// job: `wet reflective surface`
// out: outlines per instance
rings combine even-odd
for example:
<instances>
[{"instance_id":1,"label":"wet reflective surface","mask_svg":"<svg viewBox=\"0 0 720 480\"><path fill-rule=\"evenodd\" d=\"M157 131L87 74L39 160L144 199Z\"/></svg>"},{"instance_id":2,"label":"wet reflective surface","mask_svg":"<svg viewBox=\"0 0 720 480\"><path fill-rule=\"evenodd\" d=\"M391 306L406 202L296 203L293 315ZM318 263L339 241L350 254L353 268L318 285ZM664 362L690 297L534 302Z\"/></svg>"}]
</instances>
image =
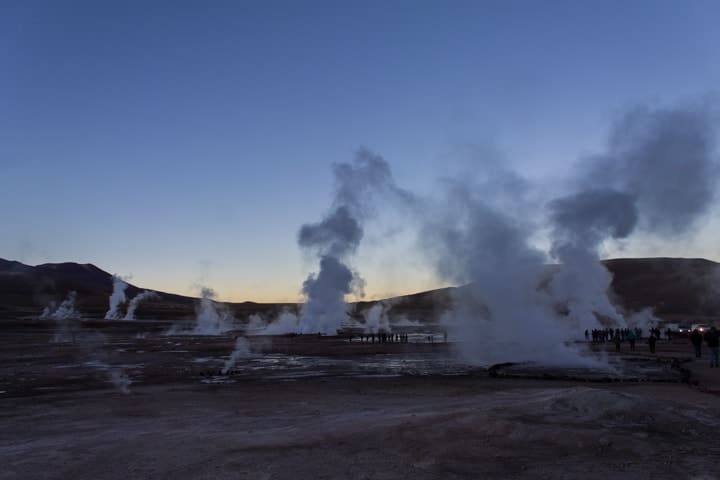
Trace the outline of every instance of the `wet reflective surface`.
<instances>
[{"instance_id":1,"label":"wet reflective surface","mask_svg":"<svg viewBox=\"0 0 720 480\"><path fill-rule=\"evenodd\" d=\"M440 356L432 354L414 354L398 355L390 354L355 357L350 359L276 354L267 354L240 359L225 377L234 378L250 377L271 380L292 380L311 377L341 376L346 377L382 377L405 376L459 375L486 375L486 369L465 364L449 356ZM203 362L209 367L223 367L225 359L220 358Z\"/></svg>"},{"instance_id":2,"label":"wet reflective surface","mask_svg":"<svg viewBox=\"0 0 720 480\"><path fill-rule=\"evenodd\" d=\"M662 381L673 382L682 380L681 372L669 363L659 362L655 359L633 359L613 358L608 369L573 367L562 367L531 364L511 364L500 366L480 366L470 365L451 355L427 354L388 354L346 358L336 358L273 354L267 354L240 359L225 375L218 371L224 367L225 358L203 358L194 360L207 368L205 382L221 383L230 382L244 378L258 378L268 380L293 380L318 377L366 377L431 376L487 376L490 371L494 376L512 378L576 379L591 381Z\"/></svg>"}]
</instances>

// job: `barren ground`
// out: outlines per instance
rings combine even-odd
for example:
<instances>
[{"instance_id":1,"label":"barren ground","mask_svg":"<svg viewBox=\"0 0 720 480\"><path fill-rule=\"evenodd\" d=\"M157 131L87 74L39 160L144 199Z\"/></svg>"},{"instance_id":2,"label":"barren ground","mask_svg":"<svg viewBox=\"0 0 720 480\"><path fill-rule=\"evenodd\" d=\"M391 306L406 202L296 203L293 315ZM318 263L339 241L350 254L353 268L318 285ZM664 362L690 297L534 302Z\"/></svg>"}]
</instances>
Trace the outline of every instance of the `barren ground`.
<instances>
[{"instance_id":1,"label":"barren ground","mask_svg":"<svg viewBox=\"0 0 720 480\"><path fill-rule=\"evenodd\" d=\"M135 478L280 479L365 478L369 479L582 478L718 478L720 409L720 369L709 370L704 362L685 362L698 386L675 382L637 381L592 382L491 377L479 369L454 372L452 362L436 372L423 370L428 355L446 363L446 345L346 346L347 355L337 357L342 344L330 339L277 339L273 348L263 341L265 351L283 350L240 362L231 376L217 374L232 348L233 336L215 338L142 336L122 325L101 331L85 328L77 332L76 343L51 344L52 331L48 326L5 323L0 340L0 479L120 479ZM686 359L691 351L685 339L657 345L661 355ZM123 394L109 381L115 371L132 379L129 394ZM631 358L649 359L645 344ZM397 359L419 357L422 362L406 364ZM359 373L348 365L368 365ZM318 359L324 350L334 356ZM306 348L313 356L299 356Z\"/></svg>"}]
</instances>

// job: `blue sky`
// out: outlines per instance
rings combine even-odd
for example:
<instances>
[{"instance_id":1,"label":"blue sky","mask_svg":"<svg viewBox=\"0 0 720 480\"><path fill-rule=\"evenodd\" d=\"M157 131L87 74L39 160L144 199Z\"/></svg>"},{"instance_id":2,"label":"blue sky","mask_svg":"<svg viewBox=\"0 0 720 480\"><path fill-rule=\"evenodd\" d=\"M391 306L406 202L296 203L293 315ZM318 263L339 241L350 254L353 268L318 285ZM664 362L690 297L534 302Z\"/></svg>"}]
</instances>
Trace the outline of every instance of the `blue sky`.
<instances>
[{"instance_id":1,"label":"blue sky","mask_svg":"<svg viewBox=\"0 0 720 480\"><path fill-rule=\"evenodd\" d=\"M611 120L622 110L641 102L664 104L716 93L720 84L720 36L716 24L720 3L695 1L479 1L467 2L175 1L171 2L47 1L3 1L0 10L0 256L33 264L63 261L91 262L111 272L132 276L135 284L184 294L195 293L196 284L210 284L224 300L297 300L301 281L314 266L295 246L299 225L321 218L332 195L331 163L350 160L358 147L366 146L389 160L398 183L420 192L432 192L437 178L472 167L466 145L492 146L510 166L541 182L562 176L580 156L602 149ZM437 282L417 255L398 258L399 247L371 241L354 262L366 278L370 297L433 287ZM712 224L700 238L677 245L654 245L650 239L629 244L623 254L644 255L664 254L713 257Z\"/></svg>"}]
</instances>

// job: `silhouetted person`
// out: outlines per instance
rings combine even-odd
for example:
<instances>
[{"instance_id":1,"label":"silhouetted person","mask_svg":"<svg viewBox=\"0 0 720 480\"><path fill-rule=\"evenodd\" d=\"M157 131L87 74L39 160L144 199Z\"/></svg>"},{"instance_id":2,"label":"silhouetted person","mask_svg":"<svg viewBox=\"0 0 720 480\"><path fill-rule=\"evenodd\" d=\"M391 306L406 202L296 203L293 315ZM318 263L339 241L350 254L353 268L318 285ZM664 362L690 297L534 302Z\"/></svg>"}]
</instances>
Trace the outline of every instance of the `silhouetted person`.
<instances>
[{"instance_id":1,"label":"silhouetted person","mask_svg":"<svg viewBox=\"0 0 720 480\"><path fill-rule=\"evenodd\" d=\"M635 332L631 328L627 333L626 337L630 345L630 350L634 351L635 347L635 342L637 337Z\"/></svg>"},{"instance_id":2,"label":"silhouetted person","mask_svg":"<svg viewBox=\"0 0 720 480\"><path fill-rule=\"evenodd\" d=\"M669 341L671 341L672 337L672 333L673 333L671 329L669 328L665 331L668 342Z\"/></svg>"},{"instance_id":3,"label":"silhouetted person","mask_svg":"<svg viewBox=\"0 0 720 480\"><path fill-rule=\"evenodd\" d=\"M653 334L649 336L648 341L650 353L655 353L655 352L657 337Z\"/></svg>"},{"instance_id":4,"label":"silhouetted person","mask_svg":"<svg viewBox=\"0 0 720 480\"><path fill-rule=\"evenodd\" d=\"M713 326L705 333L704 337L709 350L710 350L710 367L713 368L713 367L718 368L718 356L719 340L720 336L716 328Z\"/></svg>"},{"instance_id":5,"label":"silhouetted person","mask_svg":"<svg viewBox=\"0 0 720 480\"><path fill-rule=\"evenodd\" d=\"M702 336L698 329L694 329L690 336L690 340L694 348L696 358L701 358L701 346L703 337Z\"/></svg>"},{"instance_id":6,"label":"silhouetted person","mask_svg":"<svg viewBox=\"0 0 720 480\"><path fill-rule=\"evenodd\" d=\"M620 352L620 346L622 341L620 335L615 335L613 339L615 346L616 352Z\"/></svg>"}]
</instances>

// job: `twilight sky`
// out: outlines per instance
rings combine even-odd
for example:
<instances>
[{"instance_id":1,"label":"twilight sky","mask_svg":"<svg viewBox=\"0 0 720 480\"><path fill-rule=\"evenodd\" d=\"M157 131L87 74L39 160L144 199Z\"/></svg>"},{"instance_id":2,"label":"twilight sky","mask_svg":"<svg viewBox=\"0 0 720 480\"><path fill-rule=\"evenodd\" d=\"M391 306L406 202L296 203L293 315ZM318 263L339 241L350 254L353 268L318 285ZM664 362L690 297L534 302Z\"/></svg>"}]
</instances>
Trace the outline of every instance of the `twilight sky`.
<instances>
[{"instance_id":1,"label":"twilight sky","mask_svg":"<svg viewBox=\"0 0 720 480\"><path fill-rule=\"evenodd\" d=\"M551 190L581 157L603 150L611 123L621 111L639 104L662 105L717 96L720 79L720 3L713 1L362 1L4 1L0 6L0 257L32 264L67 261L90 262L110 272L131 276L135 285L184 294L196 294L199 283L215 288L221 300L297 301L301 282L316 264L300 252L296 240L300 225L321 219L333 195L331 163L350 160L361 145L383 156L391 165L397 183L421 194L432 194L439 178L481 169L485 154ZM386 236L380 226L367 237L353 263L366 279L370 298L431 288L438 284L409 231ZM720 227L716 212L711 213L695 236L678 241L636 237L606 253L625 256L674 255L720 259L715 240Z\"/></svg>"}]
</instances>

